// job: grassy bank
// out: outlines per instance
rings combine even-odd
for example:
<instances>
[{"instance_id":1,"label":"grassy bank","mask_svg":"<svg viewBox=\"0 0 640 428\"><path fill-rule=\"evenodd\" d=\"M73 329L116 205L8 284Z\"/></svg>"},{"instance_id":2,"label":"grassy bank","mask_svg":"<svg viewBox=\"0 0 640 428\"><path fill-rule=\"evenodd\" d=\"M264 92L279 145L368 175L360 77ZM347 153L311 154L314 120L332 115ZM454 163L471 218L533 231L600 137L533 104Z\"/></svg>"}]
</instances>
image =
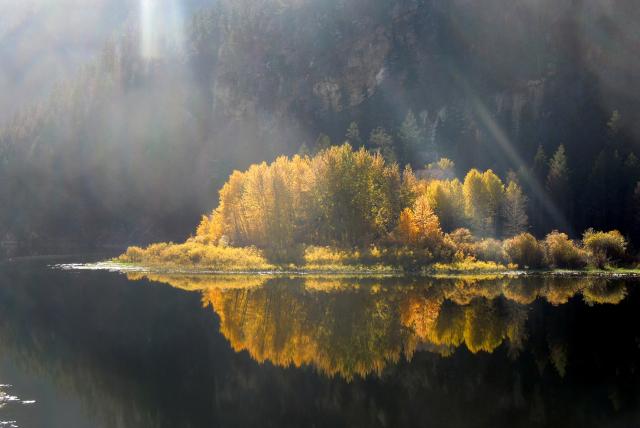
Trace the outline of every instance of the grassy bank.
<instances>
[{"instance_id":1,"label":"grassy bank","mask_svg":"<svg viewBox=\"0 0 640 428\"><path fill-rule=\"evenodd\" d=\"M308 246L300 249L300 255L296 263L275 263L270 261L263 251L254 247L223 247L192 241L178 244L170 243L152 244L146 248L132 247L113 261L115 262L139 267L156 272L181 271L186 272L251 273L306 273L329 274L411 274L434 275L453 275L507 273L519 270L517 264L478 260L471 256L460 256L449 262L435 262L429 259L429 255L404 248L391 248L381 249L374 247L364 250L345 250L327 247ZM528 273L561 275L578 273L596 275L640 275L640 268L613 268L597 269L590 266L580 269L544 269L528 270Z\"/></svg>"},{"instance_id":2,"label":"grassy bank","mask_svg":"<svg viewBox=\"0 0 640 428\"><path fill-rule=\"evenodd\" d=\"M166 271L177 270L195 272L290 272L313 273L362 273L385 274L422 273L481 273L504 272L515 269L515 265L475 260L472 256L449 263L433 263L429 255L405 248L391 248L381 249L374 247L364 250L345 250L327 247L309 246L302 248L296 262L292 263L275 263L270 261L263 251L254 247L223 247L191 241L179 244L169 243L153 244L145 248L131 247L114 261L120 263L135 265L156 271Z\"/></svg>"}]
</instances>

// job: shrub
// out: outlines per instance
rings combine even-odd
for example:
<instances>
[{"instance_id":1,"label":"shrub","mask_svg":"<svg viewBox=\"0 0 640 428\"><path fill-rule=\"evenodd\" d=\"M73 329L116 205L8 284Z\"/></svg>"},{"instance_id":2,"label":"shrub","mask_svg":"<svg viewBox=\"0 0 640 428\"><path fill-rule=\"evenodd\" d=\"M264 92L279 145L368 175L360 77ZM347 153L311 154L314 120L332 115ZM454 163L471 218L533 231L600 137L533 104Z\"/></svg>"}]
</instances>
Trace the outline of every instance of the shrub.
<instances>
[{"instance_id":1,"label":"shrub","mask_svg":"<svg viewBox=\"0 0 640 428\"><path fill-rule=\"evenodd\" d=\"M534 236L528 233L522 233L504 241L504 250L511 262L516 264L522 268L540 268L544 267L544 247L538 242Z\"/></svg>"},{"instance_id":2,"label":"shrub","mask_svg":"<svg viewBox=\"0 0 640 428\"><path fill-rule=\"evenodd\" d=\"M484 261L492 261L500 263L504 262L506 259L505 251L501 242L495 239L488 238L479 241L474 244L473 247L474 256L478 259Z\"/></svg>"},{"instance_id":3,"label":"shrub","mask_svg":"<svg viewBox=\"0 0 640 428\"><path fill-rule=\"evenodd\" d=\"M433 271L439 274L468 273L492 273L505 271L511 267L492 261L479 261L472 257L469 256L463 259L454 259L454 261L449 263L434 263L432 267Z\"/></svg>"},{"instance_id":4,"label":"shrub","mask_svg":"<svg viewBox=\"0 0 640 428\"><path fill-rule=\"evenodd\" d=\"M459 228L448 234L451 239L458 245L465 244L472 244L475 240L470 230L466 228Z\"/></svg>"},{"instance_id":5,"label":"shrub","mask_svg":"<svg viewBox=\"0 0 640 428\"><path fill-rule=\"evenodd\" d=\"M262 251L252 247L222 247L203 244L193 240L181 244L165 243L152 244L145 249L137 247L129 247L126 252L117 259L120 262L139 263L148 267L159 266L164 268L183 267L195 267L213 270L246 271L244 270L271 270L276 268L266 260Z\"/></svg>"},{"instance_id":6,"label":"shrub","mask_svg":"<svg viewBox=\"0 0 640 428\"><path fill-rule=\"evenodd\" d=\"M360 256L360 253L356 251L345 250L328 247L310 246L304 250L304 264L307 266L312 266L316 269L320 267L326 268L326 267L346 265L357 264Z\"/></svg>"},{"instance_id":7,"label":"shrub","mask_svg":"<svg viewBox=\"0 0 640 428\"><path fill-rule=\"evenodd\" d=\"M583 245L589 252L593 262L597 267L602 268L608 264L617 262L625 256L626 252L627 242L619 231L615 230L607 232L595 231L589 228L583 235Z\"/></svg>"},{"instance_id":8,"label":"shrub","mask_svg":"<svg viewBox=\"0 0 640 428\"><path fill-rule=\"evenodd\" d=\"M467 255L474 255L475 251L474 244L475 246L475 239L470 230L466 228L459 228L446 235L448 239L454 244L456 249L460 251Z\"/></svg>"},{"instance_id":9,"label":"shrub","mask_svg":"<svg viewBox=\"0 0 640 428\"><path fill-rule=\"evenodd\" d=\"M561 268L577 269L586 267L588 260L588 253L579 247L563 233L554 231L547 235L544 242L547 259L549 264Z\"/></svg>"}]
</instances>

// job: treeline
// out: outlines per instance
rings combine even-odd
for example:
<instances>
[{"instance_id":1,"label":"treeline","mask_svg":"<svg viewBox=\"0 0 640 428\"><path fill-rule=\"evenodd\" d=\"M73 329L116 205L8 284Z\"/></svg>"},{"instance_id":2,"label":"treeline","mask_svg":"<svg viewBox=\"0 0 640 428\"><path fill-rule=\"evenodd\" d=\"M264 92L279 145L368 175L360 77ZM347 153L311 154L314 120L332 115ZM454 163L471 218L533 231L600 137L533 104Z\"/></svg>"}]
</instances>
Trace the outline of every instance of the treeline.
<instances>
[{"instance_id":1,"label":"treeline","mask_svg":"<svg viewBox=\"0 0 640 428\"><path fill-rule=\"evenodd\" d=\"M504 264L513 263L521 267L538 268L550 267L583 268L590 264L599 267L626 259L627 242L618 231L606 232L586 231L581 245L574 242L565 233L551 232L542 243L528 232L527 199L514 177L506 184L492 171L469 170L462 182L456 178L436 178L450 175L454 164L446 158L426 168L426 178L419 178L408 165L401 174L397 163L387 163L380 153L361 149L355 150L348 144L323 150L313 156L279 157L274 163L253 165L245 172L235 171L220 191L220 203L210 216L204 216L192 242L208 245L245 247L255 246L265 251L266 257L273 262L298 262L308 245L368 249L375 246L396 249L387 252L386 263L408 267L435 262L460 262L481 260Z\"/></svg>"},{"instance_id":2,"label":"treeline","mask_svg":"<svg viewBox=\"0 0 640 428\"><path fill-rule=\"evenodd\" d=\"M505 210L514 210L512 217L526 217L526 222L533 234L542 235L553 229L565 229L574 236L587 227L607 228L615 227L629 237L640 235L640 161L633 151L624 147L620 135L620 114L615 110L606 125L608 130L605 145L590 164L577 164L568 154L564 144L560 144L548 155L543 145L538 146L534 156L528 161L515 162L506 172L507 186L512 182L519 184L509 190L509 199L505 201ZM351 123L342 139L355 147L363 147L382 154L387 161L410 165L419 173L431 178L452 177L463 171L456 171L455 165L444 158L425 166L423 160L438 159L441 153L449 151L438 145L433 137L435 131L425 120L418 120L410 109L404 120L391 130L380 127L374 128L368 137L362 136L356 122ZM485 226L475 223L476 229L484 229L483 233L501 234L501 227L505 227L508 235L522 229L515 224L500 224L500 218L491 215L484 216ZM332 140L322 133L317 141L309 147L304 143L298 153L305 154L331 146ZM440 216L445 229L475 226L453 214ZM457 193L458 213L464 212L460 207L461 195L458 182L442 184L439 190L431 189L432 197L434 192L453 194ZM472 180L479 182L482 174L473 168ZM468 156L462 155L463 164L477 164L469 161ZM496 181L490 176L484 177L485 181ZM497 209L498 200L495 200L493 209Z\"/></svg>"},{"instance_id":3,"label":"treeline","mask_svg":"<svg viewBox=\"0 0 640 428\"><path fill-rule=\"evenodd\" d=\"M480 171L472 168L461 181L454 177L454 163L446 158L427 166L420 179L409 165L401 172L397 163L385 160L380 151L371 152L363 148L353 149L350 144L328 147L313 156L280 157L270 164L264 163L253 165L245 172L235 171L220 191L220 204L211 216L205 218L198 229L198 235L216 242L220 240L235 245L253 245L286 249L298 243L343 246L364 246L385 239L392 233L406 235L409 242L417 232L411 228L418 224L427 229L433 218L446 233L461 228L471 229L478 237L512 236L528 229L527 198L515 178L511 178L506 185L492 170Z\"/></svg>"}]
</instances>

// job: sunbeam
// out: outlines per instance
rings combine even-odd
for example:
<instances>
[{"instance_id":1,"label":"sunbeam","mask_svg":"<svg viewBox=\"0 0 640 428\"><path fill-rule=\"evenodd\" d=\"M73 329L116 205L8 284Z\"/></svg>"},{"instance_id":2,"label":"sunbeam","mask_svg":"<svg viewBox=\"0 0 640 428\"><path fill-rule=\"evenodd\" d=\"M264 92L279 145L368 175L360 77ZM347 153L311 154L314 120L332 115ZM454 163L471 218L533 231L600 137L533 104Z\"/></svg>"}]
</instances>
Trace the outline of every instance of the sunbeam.
<instances>
[{"instance_id":1,"label":"sunbeam","mask_svg":"<svg viewBox=\"0 0 640 428\"><path fill-rule=\"evenodd\" d=\"M158 1L150 0L140 0L140 10L141 54L143 58L151 60L161 58L169 52L182 49L184 45L184 18L181 6L177 0L162 0Z\"/></svg>"}]
</instances>

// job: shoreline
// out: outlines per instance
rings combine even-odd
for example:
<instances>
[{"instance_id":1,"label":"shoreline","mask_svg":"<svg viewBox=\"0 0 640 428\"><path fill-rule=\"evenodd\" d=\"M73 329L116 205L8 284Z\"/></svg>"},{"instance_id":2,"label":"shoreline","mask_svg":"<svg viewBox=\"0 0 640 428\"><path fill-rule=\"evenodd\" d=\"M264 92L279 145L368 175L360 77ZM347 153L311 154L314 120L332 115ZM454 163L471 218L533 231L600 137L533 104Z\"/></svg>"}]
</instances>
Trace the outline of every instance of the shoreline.
<instances>
[{"instance_id":1,"label":"shoreline","mask_svg":"<svg viewBox=\"0 0 640 428\"><path fill-rule=\"evenodd\" d=\"M462 278L470 276L492 276L515 277L525 276L530 277L588 277L611 278L640 278L640 269L617 268L608 270L589 269L579 270L558 269L542 270L527 270L515 269L493 270L452 270L427 268L421 271L407 271L389 266L382 266L377 269L356 268L334 269L306 269L302 268L286 269L264 269L225 270L202 268L190 266L185 267L165 265L165 266L125 263L110 260L101 262L84 264L78 263L52 265L52 267L67 270L103 270L122 273L141 273L208 276L268 276L272 277L285 276L318 276L337 277L341 276L360 277L380 277L435 278L457 277Z\"/></svg>"}]
</instances>

